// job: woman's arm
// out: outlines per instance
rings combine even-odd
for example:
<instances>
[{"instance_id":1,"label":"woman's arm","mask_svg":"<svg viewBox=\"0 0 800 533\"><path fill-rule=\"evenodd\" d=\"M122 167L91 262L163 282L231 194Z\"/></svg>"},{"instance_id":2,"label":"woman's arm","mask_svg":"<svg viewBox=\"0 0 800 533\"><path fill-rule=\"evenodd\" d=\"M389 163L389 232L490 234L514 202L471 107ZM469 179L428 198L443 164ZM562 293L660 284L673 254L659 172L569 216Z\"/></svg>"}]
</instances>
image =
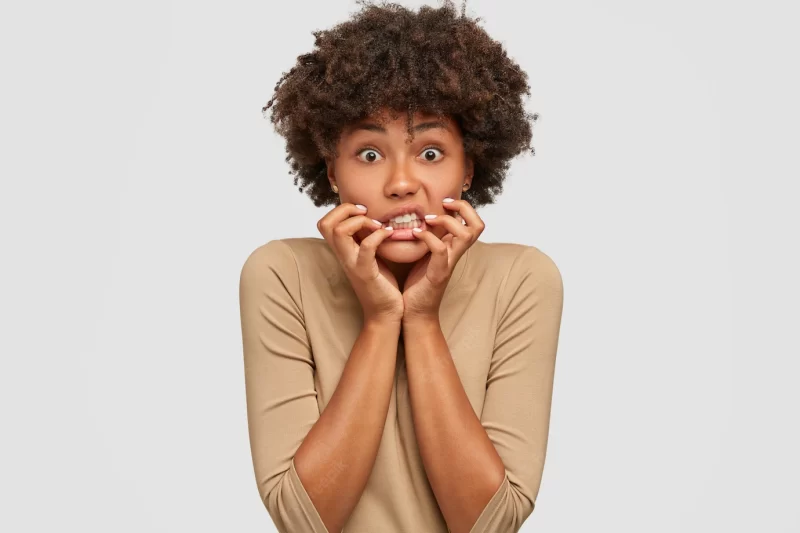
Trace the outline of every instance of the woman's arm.
<instances>
[{"instance_id":1,"label":"woman's arm","mask_svg":"<svg viewBox=\"0 0 800 533\"><path fill-rule=\"evenodd\" d=\"M454 533L467 533L502 482L505 472L504 465L472 408L453 362L439 321L404 321L403 330L410 397L416 436L426 473L448 527Z\"/></svg>"},{"instance_id":2,"label":"woman's arm","mask_svg":"<svg viewBox=\"0 0 800 533\"><path fill-rule=\"evenodd\" d=\"M400 323L375 322L366 323L355 343L336 389L324 411L296 453L295 462L298 474L320 513L329 532L340 532L358 502L372 470L384 429L394 378Z\"/></svg>"},{"instance_id":3,"label":"woman's arm","mask_svg":"<svg viewBox=\"0 0 800 533\"><path fill-rule=\"evenodd\" d=\"M555 362L563 303L563 287L560 273L551 259L535 247L526 247L515 260L502 287L498 302L500 312L481 419L477 417L463 388L438 321L404 322L403 329L411 402L416 434L427 475L449 528L454 533L515 533L533 510L542 475L547 442Z\"/></svg>"},{"instance_id":4,"label":"woman's arm","mask_svg":"<svg viewBox=\"0 0 800 533\"><path fill-rule=\"evenodd\" d=\"M260 495L280 533L327 533L340 531L360 498L373 466L384 427L393 383L400 322L366 322L356 342L336 389L324 411L320 415L314 385L315 365L307 337L301 303L299 277L293 253L286 243L271 241L253 252L243 267L240 280L240 301L248 416L251 450Z\"/></svg>"}]
</instances>

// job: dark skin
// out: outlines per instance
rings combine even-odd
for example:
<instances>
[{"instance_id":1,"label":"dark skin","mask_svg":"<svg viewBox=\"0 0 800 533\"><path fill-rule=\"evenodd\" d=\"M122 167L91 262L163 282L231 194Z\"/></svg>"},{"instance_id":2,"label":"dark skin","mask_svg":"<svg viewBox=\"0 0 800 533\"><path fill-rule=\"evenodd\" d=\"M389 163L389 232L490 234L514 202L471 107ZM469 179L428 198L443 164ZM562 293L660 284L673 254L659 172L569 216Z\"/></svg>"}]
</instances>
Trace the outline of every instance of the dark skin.
<instances>
[{"instance_id":1,"label":"dark skin","mask_svg":"<svg viewBox=\"0 0 800 533\"><path fill-rule=\"evenodd\" d=\"M335 206L317 225L347 274L364 310L364 327L351 352L334 395L294 456L298 472L329 532L341 530L360 497L372 469L386 419L395 368L398 337L403 335L418 444L437 500L452 532L468 531L503 479L503 464L469 404L438 324L438 306L454 265L484 229L473 207L491 204L502 189L508 160L531 148L532 130L521 98L529 92L526 74L477 22L459 14L450 1L438 8L424 7L416 12L395 4L368 7L332 29L315 32L315 50L301 56L276 84L274 95L261 111L272 109L271 121L284 138L295 184L319 206ZM389 238L391 231L371 221L406 203L415 203L437 218L427 222L428 229L404 241ZM384 123L386 132L351 129L354 117L385 118L387 109L400 111L395 119ZM417 131L411 140L408 129L439 117L446 126ZM331 465L347 465L346 472Z\"/></svg>"},{"instance_id":2,"label":"dark skin","mask_svg":"<svg viewBox=\"0 0 800 533\"><path fill-rule=\"evenodd\" d=\"M460 199L462 190L471 186L473 166L463 149L463 137L457 123L451 118L440 119L435 116L418 113L415 122L415 138L410 143L404 116L385 124L378 123L389 118L389 111L385 109L373 116L345 129L337 146L339 157L328 162L328 176L331 187L338 186L341 203L359 204L367 207L366 215L374 219L380 219L394 207L411 202L420 204L426 214L458 216L457 211L448 210L444 198ZM378 256L392 273L401 289L415 264L431 250L425 240L397 241L386 239L378 248ZM426 221L431 226L429 232L441 240L448 232L448 226ZM354 235L358 243L373 231L366 227Z\"/></svg>"},{"instance_id":3,"label":"dark skin","mask_svg":"<svg viewBox=\"0 0 800 533\"><path fill-rule=\"evenodd\" d=\"M286 141L287 155L297 186L311 198L316 206L336 205L339 195L332 190L327 172L333 159L342 158L335 150L344 127L385 107L398 110L399 119L420 111L456 117L473 167L474 182L462 196L475 208L490 204L502 189L508 161L524 151L533 152L531 118L526 112L523 97L530 92L526 74L504 49L501 43L489 36L477 21L460 14L451 2L446 1L439 7L423 6L417 12L396 4L368 5L348 20L329 29L315 32L315 49L298 57L295 65L282 76L276 85L274 95L261 110L265 113L272 108L270 119ZM448 193L453 199L461 192L460 185ZM371 206L374 214L380 206ZM438 208L438 200L430 206Z\"/></svg>"},{"instance_id":4,"label":"dark skin","mask_svg":"<svg viewBox=\"0 0 800 533\"><path fill-rule=\"evenodd\" d=\"M351 355L333 399L297 453L298 472L329 530L340 531L363 490L382 434L394 370L394 359L387 356L397 348L398 332L404 341L413 419L420 452L434 495L452 533L468 533L503 481L506 468L471 406L454 364L439 321L439 306L455 265L486 227L476 211L457 193L470 178L471 165L460 148L461 138L454 122L445 121L437 126L431 116L420 115L414 124L430 124L409 144L403 121L390 122L380 131L374 126L367 129L349 128L341 138L338 158L329 165L330 184L337 185L343 202L321 220L323 234L332 244L365 309L365 329ZM436 217L426 220L427 228L413 233L413 240L392 241L383 225L370 224L369 215L380 219L395 206L415 201ZM335 456L350 461L349 475L336 484L326 481L327 492L317 489L334 459L309 467L305 451L339 434ZM348 253L362 256L361 246L370 250L371 270ZM376 319L373 311L395 301L397 310ZM346 419L361 410L358 432L345 430L354 421ZM362 461L353 466L353 449L363 449ZM374 362L370 354L381 354Z\"/></svg>"}]
</instances>

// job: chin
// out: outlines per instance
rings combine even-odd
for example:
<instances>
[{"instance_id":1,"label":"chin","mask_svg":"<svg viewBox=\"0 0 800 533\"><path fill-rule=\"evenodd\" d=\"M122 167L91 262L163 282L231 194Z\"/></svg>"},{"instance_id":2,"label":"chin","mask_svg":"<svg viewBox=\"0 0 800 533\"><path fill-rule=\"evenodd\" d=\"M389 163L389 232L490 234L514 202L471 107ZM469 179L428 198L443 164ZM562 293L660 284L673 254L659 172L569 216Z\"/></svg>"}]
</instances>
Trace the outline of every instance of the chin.
<instances>
[{"instance_id":1,"label":"chin","mask_svg":"<svg viewBox=\"0 0 800 533\"><path fill-rule=\"evenodd\" d=\"M421 240L398 241L384 240L378 247L376 254L383 259L395 263L412 263L417 261L424 257L429 251L427 244Z\"/></svg>"}]
</instances>

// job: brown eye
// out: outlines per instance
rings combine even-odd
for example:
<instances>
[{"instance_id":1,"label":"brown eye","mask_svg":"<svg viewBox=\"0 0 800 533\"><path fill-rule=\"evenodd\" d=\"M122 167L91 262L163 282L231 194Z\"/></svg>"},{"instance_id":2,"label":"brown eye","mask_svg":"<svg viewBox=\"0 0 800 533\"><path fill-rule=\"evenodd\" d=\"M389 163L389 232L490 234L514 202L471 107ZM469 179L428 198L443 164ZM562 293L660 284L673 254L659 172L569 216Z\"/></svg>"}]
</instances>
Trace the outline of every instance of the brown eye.
<instances>
[{"instance_id":1,"label":"brown eye","mask_svg":"<svg viewBox=\"0 0 800 533\"><path fill-rule=\"evenodd\" d=\"M436 157L437 153L442 154L441 150L434 148L426 148L423 152L423 156L427 162L433 162L437 161Z\"/></svg>"},{"instance_id":2,"label":"brown eye","mask_svg":"<svg viewBox=\"0 0 800 533\"><path fill-rule=\"evenodd\" d=\"M380 157L377 151L373 149L368 148L361 151L358 155L361 160L370 163L374 162ZM361 158L361 154L366 154L366 158Z\"/></svg>"}]
</instances>

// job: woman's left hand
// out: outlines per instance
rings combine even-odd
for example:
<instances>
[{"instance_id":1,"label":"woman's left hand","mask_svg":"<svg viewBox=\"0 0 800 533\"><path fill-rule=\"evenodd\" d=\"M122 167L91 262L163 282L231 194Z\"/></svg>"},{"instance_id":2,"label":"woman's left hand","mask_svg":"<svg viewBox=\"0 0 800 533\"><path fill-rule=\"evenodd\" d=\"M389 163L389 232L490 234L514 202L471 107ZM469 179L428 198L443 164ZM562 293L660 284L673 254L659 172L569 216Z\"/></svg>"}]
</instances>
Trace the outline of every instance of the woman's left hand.
<instances>
[{"instance_id":1,"label":"woman's left hand","mask_svg":"<svg viewBox=\"0 0 800 533\"><path fill-rule=\"evenodd\" d=\"M457 217L440 215L433 219L424 221L429 227L442 226L449 232L441 239L430 231L412 232L417 238L425 242L431 252L418 261L409 273L404 286L403 296L404 302L403 320L421 318L439 318L439 309L442 298L454 268L459 259L478 238L485 228L485 224L471 205L464 200L455 200L451 202L443 202L443 207L454 211L466 222L465 226Z\"/></svg>"}]
</instances>

